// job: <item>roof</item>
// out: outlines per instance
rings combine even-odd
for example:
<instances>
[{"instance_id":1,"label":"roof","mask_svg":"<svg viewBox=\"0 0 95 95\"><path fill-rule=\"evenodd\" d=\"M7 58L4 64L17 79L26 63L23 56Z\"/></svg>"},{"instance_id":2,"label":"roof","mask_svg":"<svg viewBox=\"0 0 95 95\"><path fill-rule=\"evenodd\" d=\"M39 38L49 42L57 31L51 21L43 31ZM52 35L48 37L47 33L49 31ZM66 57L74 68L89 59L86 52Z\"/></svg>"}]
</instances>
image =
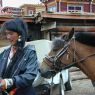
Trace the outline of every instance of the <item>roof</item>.
<instances>
[{"instance_id":1,"label":"roof","mask_svg":"<svg viewBox=\"0 0 95 95\"><path fill-rule=\"evenodd\" d=\"M91 31L95 32L95 23L94 25L95 18L95 14L90 14L92 13L86 14L88 13L80 14L68 14L64 13L66 14L62 13L42 13L41 15L42 19L44 19L42 23L46 23L42 25L41 30L42 31L54 29L58 29L56 30L62 32L70 31L72 28L73 27L74 27L76 31ZM90 21L88 22L87 23L86 25L86 20L87 21ZM55 23L56 24L53 23L54 21Z\"/></svg>"},{"instance_id":2,"label":"roof","mask_svg":"<svg viewBox=\"0 0 95 95\"><path fill-rule=\"evenodd\" d=\"M9 9L7 8L12 9L20 9L22 8L14 7L7 7L9 6L2 8L2 10Z\"/></svg>"},{"instance_id":3,"label":"roof","mask_svg":"<svg viewBox=\"0 0 95 95\"><path fill-rule=\"evenodd\" d=\"M49 18L62 19L86 19L95 20L95 14L91 13L83 13L85 14L79 13L81 14L77 13L75 14L67 13L43 13L41 14L42 18Z\"/></svg>"},{"instance_id":4,"label":"roof","mask_svg":"<svg viewBox=\"0 0 95 95\"><path fill-rule=\"evenodd\" d=\"M21 6L20 7L20 8L25 7L31 7L29 6L36 7L44 7L44 4L40 3L41 4L25 4Z\"/></svg>"},{"instance_id":5,"label":"roof","mask_svg":"<svg viewBox=\"0 0 95 95\"><path fill-rule=\"evenodd\" d=\"M14 17L16 16L4 15L0 15L0 21L3 21L1 22L6 21L12 19L16 18ZM30 23L34 22L34 18L32 17L20 17L22 18L27 22L32 22Z\"/></svg>"}]
</instances>

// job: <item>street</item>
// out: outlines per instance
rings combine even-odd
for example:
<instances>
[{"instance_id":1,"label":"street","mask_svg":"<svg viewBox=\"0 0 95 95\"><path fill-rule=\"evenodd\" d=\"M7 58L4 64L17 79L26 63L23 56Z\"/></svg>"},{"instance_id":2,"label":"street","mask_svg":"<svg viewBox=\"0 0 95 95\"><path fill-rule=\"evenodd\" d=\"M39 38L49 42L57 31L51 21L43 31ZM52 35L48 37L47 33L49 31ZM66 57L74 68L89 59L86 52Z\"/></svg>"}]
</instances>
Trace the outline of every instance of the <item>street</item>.
<instances>
[{"instance_id":1,"label":"street","mask_svg":"<svg viewBox=\"0 0 95 95\"><path fill-rule=\"evenodd\" d=\"M70 91L65 92L65 95L95 95L95 90L92 85L90 80L88 79L82 79L84 80L80 80L72 81L72 90Z\"/></svg>"},{"instance_id":2,"label":"street","mask_svg":"<svg viewBox=\"0 0 95 95\"><path fill-rule=\"evenodd\" d=\"M86 75L81 71L77 68L75 67L71 68L70 69L70 75L72 82L72 90L71 91L67 91L66 90L65 95L95 95L95 89L92 84L90 80L91 79L88 79Z\"/></svg>"}]
</instances>

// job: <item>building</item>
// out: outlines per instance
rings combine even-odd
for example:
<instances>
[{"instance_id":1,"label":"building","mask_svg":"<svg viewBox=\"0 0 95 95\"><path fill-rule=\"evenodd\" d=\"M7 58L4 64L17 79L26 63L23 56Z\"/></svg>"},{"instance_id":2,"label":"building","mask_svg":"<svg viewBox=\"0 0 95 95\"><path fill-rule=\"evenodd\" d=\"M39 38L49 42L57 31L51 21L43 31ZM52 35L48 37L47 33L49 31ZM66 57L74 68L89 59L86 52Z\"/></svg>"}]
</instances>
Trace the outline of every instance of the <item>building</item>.
<instances>
[{"instance_id":1,"label":"building","mask_svg":"<svg viewBox=\"0 0 95 95\"><path fill-rule=\"evenodd\" d=\"M2 0L0 0L0 7L2 7Z\"/></svg>"},{"instance_id":2,"label":"building","mask_svg":"<svg viewBox=\"0 0 95 95\"><path fill-rule=\"evenodd\" d=\"M45 6L42 4L34 4L36 5L30 4L26 4L22 5L20 8L12 7L6 7L2 8L1 6L0 11L1 9L0 15L5 15L18 16L31 16L35 14L40 12L45 11Z\"/></svg>"},{"instance_id":3,"label":"building","mask_svg":"<svg viewBox=\"0 0 95 95\"><path fill-rule=\"evenodd\" d=\"M43 31L44 38L50 39L52 40L55 36L59 36L64 34L64 33L68 32L73 28L74 28L76 32L95 32L95 0L92 1L92 0L64 0L39 0L45 5L46 9L46 12L41 14L42 19L43 18L40 23L42 23L41 28L42 33Z\"/></svg>"},{"instance_id":4,"label":"building","mask_svg":"<svg viewBox=\"0 0 95 95\"><path fill-rule=\"evenodd\" d=\"M95 13L95 9L94 11L95 7L95 0L41 0L39 1L43 2L46 7L47 11L52 12L60 12L75 13L85 13L90 12Z\"/></svg>"},{"instance_id":5,"label":"building","mask_svg":"<svg viewBox=\"0 0 95 95\"><path fill-rule=\"evenodd\" d=\"M20 7L23 11L23 15L26 16L31 16L40 12L41 12L45 11L45 7L42 3L40 4L25 4Z\"/></svg>"},{"instance_id":6,"label":"building","mask_svg":"<svg viewBox=\"0 0 95 95\"><path fill-rule=\"evenodd\" d=\"M42 13L41 16L43 19L41 19L41 21L38 19L40 22L38 23L41 23L41 30L43 34L43 37L48 39L52 39L51 40L56 36L58 36L63 35L63 34L68 32L71 31L72 28L76 29L75 30L75 32L95 32L95 14L88 14L84 15L83 13L83 15L79 14L75 15L77 14L63 14L59 13L61 14L57 13Z\"/></svg>"},{"instance_id":7,"label":"building","mask_svg":"<svg viewBox=\"0 0 95 95\"><path fill-rule=\"evenodd\" d=\"M8 15L17 16L21 16L22 14L22 9L21 8L11 7L6 7L2 8L1 12L2 14L0 15Z\"/></svg>"},{"instance_id":8,"label":"building","mask_svg":"<svg viewBox=\"0 0 95 95\"><path fill-rule=\"evenodd\" d=\"M60 0L40 0L45 4L41 6L39 4L35 5L27 4L21 6L20 9L22 9L22 13L21 17L27 17L27 20L30 19L29 23L28 21L29 35L28 40L35 40L44 38L46 39L50 39L52 40L55 36L59 36L67 32L69 32L74 26L75 31L78 32L95 32L95 15L94 8L95 10L94 4L95 4L93 0L93 2L89 2L84 0L84 2L81 0L82 1L76 0L78 1L64 0L66 1ZM2 24L2 22L7 20L6 17L0 17L0 21ZM15 16L11 15L10 17L10 19ZM57 8L53 8L54 5ZM56 11L53 10L57 9L56 10ZM40 13L40 14L37 13L41 12ZM57 5L59 4L60 6ZM88 5L90 4L91 6ZM73 6L70 6L71 5ZM93 11L90 11L91 10ZM35 14L37 15L34 15Z\"/></svg>"}]
</instances>

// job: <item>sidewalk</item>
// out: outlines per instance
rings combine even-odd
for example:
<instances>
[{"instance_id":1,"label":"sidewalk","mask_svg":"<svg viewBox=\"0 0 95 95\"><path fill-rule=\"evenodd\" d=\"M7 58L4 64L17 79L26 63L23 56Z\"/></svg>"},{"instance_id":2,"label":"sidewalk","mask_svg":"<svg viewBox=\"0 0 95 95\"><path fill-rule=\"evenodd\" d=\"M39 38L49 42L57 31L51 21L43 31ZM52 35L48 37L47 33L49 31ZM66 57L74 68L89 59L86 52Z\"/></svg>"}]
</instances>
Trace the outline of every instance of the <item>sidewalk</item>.
<instances>
[{"instance_id":1,"label":"sidewalk","mask_svg":"<svg viewBox=\"0 0 95 95\"><path fill-rule=\"evenodd\" d=\"M66 94L64 95L95 95L95 88L93 88L91 81L88 79L82 79L84 80L80 80L72 81L72 90L64 93Z\"/></svg>"},{"instance_id":2,"label":"sidewalk","mask_svg":"<svg viewBox=\"0 0 95 95\"><path fill-rule=\"evenodd\" d=\"M81 71L77 68L75 67L73 67L68 70L70 70L70 74L72 82L72 90L64 93L66 94L64 95L95 95L95 89L92 84L90 80L91 79L88 79L86 75Z\"/></svg>"}]
</instances>

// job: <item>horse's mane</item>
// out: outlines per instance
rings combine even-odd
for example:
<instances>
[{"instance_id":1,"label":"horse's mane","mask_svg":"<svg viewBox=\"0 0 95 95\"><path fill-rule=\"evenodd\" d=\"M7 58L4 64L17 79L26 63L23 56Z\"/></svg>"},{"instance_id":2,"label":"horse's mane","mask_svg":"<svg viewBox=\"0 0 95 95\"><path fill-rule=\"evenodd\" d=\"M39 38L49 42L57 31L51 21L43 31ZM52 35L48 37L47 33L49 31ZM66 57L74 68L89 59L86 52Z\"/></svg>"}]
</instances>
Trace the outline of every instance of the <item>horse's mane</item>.
<instances>
[{"instance_id":1,"label":"horse's mane","mask_svg":"<svg viewBox=\"0 0 95 95\"><path fill-rule=\"evenodd\" d=\"M75 40L76 40L81 43L91 46L95 46L95 32L75 32ZM52 49L58 49L63 47L66 42L65 39L65 37L67 34L63 35L62 37L58 37L53 40L52 43ZM64 37L63 38L63 36L64 36Z\"/></svg>"},{"instance_id":2,"label":"horse's mane","mask_svg":"<svg viewBox=\"0 0 95 95\"><path fill-rule=\"evenodd\" d=\"M95 32L76 32L75 35L75 39L81 43L92 46L95 46Z\"/></svg>"}]
</instances>

